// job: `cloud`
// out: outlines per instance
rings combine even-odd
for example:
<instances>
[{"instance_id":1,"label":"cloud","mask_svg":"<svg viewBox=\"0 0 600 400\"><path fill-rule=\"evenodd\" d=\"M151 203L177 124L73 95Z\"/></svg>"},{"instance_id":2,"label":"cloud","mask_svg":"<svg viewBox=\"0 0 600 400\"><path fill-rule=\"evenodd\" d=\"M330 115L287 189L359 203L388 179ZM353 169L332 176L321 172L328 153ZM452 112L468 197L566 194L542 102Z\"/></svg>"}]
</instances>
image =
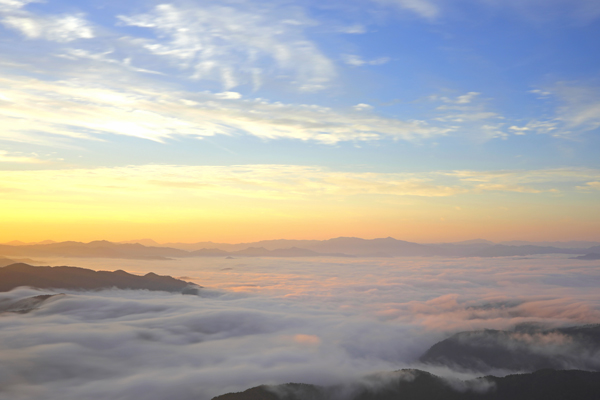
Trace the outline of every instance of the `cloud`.
<instances>
[{"instance_id":1,"label":"cloud","mask_svg":"<svg viewBox=\"0 0 600 400\"><path fill-rule=\"evenodd\" d=\"M193 204L202 201L219 203L229 198L264 199L298 202L326 198L331 200L365 196L385 197L390 196L445 197L492 192L513 192L540 195L562 191L574 191L587 182L600 180L600 171L577 169L517 171L442 171L423 173L385 173L337 171L315 166L283 165L184 166L179 165L141 165L125 167L59 170L13 171L0 172L3 188L16 191L12 201L21 202L33 199L54 203L73 201L87 204L90 199L104 198L122 204L132 204L152 196L154 204L179 204L178 199L198 198ZM191 205L184 202L179 206L183 212Z\"/></svg>"},{"instance_id":2,"label":"cloud","mask_svg":"<svg viewBox=\"0 0 600 400\"><path fill-rule=\"evenodd\" d=\"M489 110L489 99L484 99L480 98L481 93L477 92L470 92L453 98L437 95L429 96L428 101L442 103L435 109L441 114L433 119L437 121L453 124L455 131L459 131L464 135L469 136L474 140L481 142L497 138L505 139L508 136L504 129L505 122L498 122L505 120L505 117L496 112Z\"/></svg>"},{"instance_id":3,"label":"cloud","mask_svg":"<svg viewBox=\"0 0 600 400\"><path fill-rule=\"evenodd\" d=\"M89 139L97 139L106 134L132 136L160 142L177 136L206 137L217 135L230 135L247 134L266 139L293 139L331 144L346 141L375 141L386 139L417 141L421 139L445 135L450 129L430 125L423 121L406 121L369 114L349 113L315 105L299 104L286 104L259 99L241 99L241 95L232 91L217 93L202 92L198 93L177 91L167 88L138 86L111 84L102 77L94 84L86 84L86 79L75 79L64 81L44 81L26 77L4 76L0 81L2 94L0 114L3 130L0 135L3 139L27 142L41 135ZM57 108L63 112L56 113Z\"/></svg>"},{"instance_id":4,"label":"cloud","mask_svg":"<svg viewBox=\"0 0 600 400\"><path fill-rule=\"evenodd\" d=\"M320 90L326 87L336 74L333 64L304 33L304 29L314 24L294 7L276 6L267 3L225 2L217 4L204 2L199 6L166 4L158 5L149 13L118 16L124 25L150 29L156 33L156 39L131 38L130 42L141 47L150 53L165 58L182 71L190 71L192 79L218 80L226 90L249 82L256 88L260 86L263 78L270 75L289 75L298 89L307 91Z\"/></svg>"},{"instance_id":5,"label":"cloud","mask_svg":"<svg viewBox=\"0 0 600 400\"><path fill-rule=\"evenodd\" d=\"M513 125L513 126L507 128L514 132L515 135L525 135L527 131L529 131L532 129L528 127L518 127Z\"/></svg>"},{"instance_id":6,"label":"cloud","mask_svg":"<svg viewBox=\"0 0 600 400\"><path fill-rule=\"evenodd\" d=\"M577 186L577 189L584 190L592 190L590 189L596 190L600 190L600 181L594 181L592 182L586 182L584 186Z\"/></svg>"},{"instance_id":7,"label":"cloud","mask_svg":"<svg viewBox=\"0 0 600 400\"><path fill-rule=\"evenodd\" d=\"M390 57L383 57L375 59L368 61L361 58L360 56L351 54L345 54L341 56L343 60L346 64L354 66L373 65L381 65L386 63L390 61Z\"/></svg>"},{"instance_id":8,"label":"cloud","mask_svg":"<svg viewBox=\"0 0 600 400\"><path fill-rule=\"evenodd\" d=\"M3 0L0 4L0 23L7 27L18 31L29 39L42 39L59 42L70 42L79 39L90 39L94 37L93 31L82 14L48 15L39 15L25 10L24 7L33 1Z\"/></svg>"},{"instance_id":9,"label":"cloud","mask_svg":"<svg viewBox=\"0 0 600 400\"><path fill-rule=\"evenodd\" d=\"M367 30L364 25L360 24L353 24L355 25L344 26L337 29L338 32L349 34L363 34L367 32Z\"/></svg>"},{"instance_id":10,"label":"cloud","mask_svg":"<svg viewBox=\"0 0 600 400\"><path fill-rule=\"evenodd\" d=\"M241 98L242 96L240 93L228 91L227 92L215 93L215 95L214 95L217 99L236 100Z\"/></svg>"},{"instance_id":11,"label":"cloud","mask_svg":"<svg viewBox=\"0 0 600 400\"><path fill-rule=\"evenodd\" d=\"M542 100L551 101L554 107L553 116L547 119L535 119L530 121L523 127L513 126L509 128L519 134L525 134L525 132L531 132L539 134L547 134L555 137L572 138L596 130L600 127L600 97L598 89L592 85L586 85L567 83L558 83L549 91L535 90L531 92L543 94Z\"/></svg>"},{"instance_id":12,"label":"cloud","mask_svg":"<svg viewBox=\"0 0 600 400\"><path fill-rule=\"evenodd\" d=\"M458 104L466 104L471 103L473 99L481 94L482 93L476 92L469 92L469 93L457 97L456 102Z\"/></svg>"},{"instance_id":13,"label":"cloud","mask_svg":"<svg viewBox=\"0 0 600 400\"><path fill-rule=\"evenodd\" d=\"M335 384L377 371L390 371L409 366L431 345L458 331L487 328L508 329L520 323L538 323L549 327L600 322L600 304L597 294L598 271L566 259L545 257L538 259L433 259L429 258L389 259L263 259L255 258L242 260L203 259L200 268L197 260L150 261L78 259L77 265L87 267L190 276L205 287L199 297L142 291L120 291L80 292L70 291L26 315L4 314L0 320L0 349L3 355L1 383L5 397L16 400L106 398L162 400L167 397L176 400L202 399L263 384L295 382ZM555 355L573 348L556 336L522 335L514 339L540 349L555 343ZM25 288L0 294L0 302L47 293ZM61 264L73 264L76 260L60 259ZM431 370L451 375L449 370Z\"/></svg>"},{"instance_id":14,"label":"cloud","mask_svg":"<svg viewBox=\"0 0 600 400\"><path fill-rule=\"evenodd\" d=\"M391 6L406 10L413 12L421 17L428 19L434 19L439 16L440 11L439 7L435 1L421 0L374 0L377 2L382 4Z\"/></svg>"},{"instance_id":15,"label":"cloud","mask_svg":"<svg viewBox=\"0 0 600 400\"><path fill-rule=\"evenodd\" d=\"M24 156L20 154L12 154L6 151L0 150L0 163L4 162L9 163L15 163L36 164L40 164L46 162L36 157Z\"/></svg>"},{"instance_id":16,"label":"cloud","mask_svg":"<svg viewBox=\"0 0 600 400\"><path fill-rule=\"evenodd\" d=\"M354 106L352 107L356 110L359 111L372 110L373 108L373 106L363 103L361 103Z\"/></svg>"}]
</instances>

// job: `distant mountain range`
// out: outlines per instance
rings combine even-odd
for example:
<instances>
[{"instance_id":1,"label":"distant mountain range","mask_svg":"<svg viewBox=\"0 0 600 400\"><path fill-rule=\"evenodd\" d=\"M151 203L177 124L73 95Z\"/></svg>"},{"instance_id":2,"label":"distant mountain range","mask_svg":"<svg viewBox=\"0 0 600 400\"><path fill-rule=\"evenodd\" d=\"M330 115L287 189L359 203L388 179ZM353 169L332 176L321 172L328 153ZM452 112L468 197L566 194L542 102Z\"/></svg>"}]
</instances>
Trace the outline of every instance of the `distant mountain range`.
<instances>
[{"instance_id":1,"label":"distant mountain range","mask_svg":"<svg viewBox=\"0 0 600 400\"><path fill-rule=\"evenodd\" d=\"M600 253L600 243L592 242L562 242L557 246L541 245L545 241L535 244L520 241L518 245L508 244L496 244L482 239L453 243L421 244L399 240L393 238L365 239L350 237L340 237L327 240L271 240L249 243L231 244L204 242L190 244L178 243L159 244L149 239L117 243L106 241L95 241L87 243L70 241L64 242L46 241L34 244L19 242L0 245L0 255L9 256L24 256L47 257L51 256L150 259L158 260L172 258L214 256L275 257L335 256L340 257L356 256L365 257L441 256L450 257L486 257L523 256L545 254L562 254L581 255L595 253ZM592 246L582 248L583 244Z\"/></svg>"},{"instance_id":2,"label":"distant mountain range","mask_svg":"<svg viewBox=\"0 0 600 400\"><path fill-rule=\"evenodd\" d=\"M489 376L465 381L448 380L424 371L412 369L371 375L350 384L325 387L306 384L287 384L272 386L258 386L239 393L231 393L215 397L213 400L388 400L559 400L571 399L575 400L600 400L600 372L592 372L573 370L564 371L548 370L541 370L533 373L513 375L502 377Z\"/></svg>"}]
</instances>

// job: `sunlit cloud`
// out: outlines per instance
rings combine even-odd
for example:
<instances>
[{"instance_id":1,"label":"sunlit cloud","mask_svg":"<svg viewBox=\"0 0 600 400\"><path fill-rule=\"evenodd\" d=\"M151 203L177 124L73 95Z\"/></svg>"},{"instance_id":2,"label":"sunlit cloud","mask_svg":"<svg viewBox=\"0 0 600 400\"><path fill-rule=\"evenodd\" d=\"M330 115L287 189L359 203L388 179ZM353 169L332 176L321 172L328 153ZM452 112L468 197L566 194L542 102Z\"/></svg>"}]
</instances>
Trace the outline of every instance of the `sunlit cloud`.
<instances>
[{"instance_id":1,"label":"sunlit cloud","mask_svg":"<svg viewBox=\"0 0 600 400\"><path fill-rule=\"evenodd\" d=\"M126 194L158 193L168 189L164 196L171 196L170 191L178 191L201 194L228 195L254 198L297 199L319 196L387 195L400 196L441 197L486 191L515 192L536 194L557 191L552 187L568 185L569 191L592 179L600 179L600 171L589 169L566 169L523 171L446 171L422 173L397 173L341 172L315 166L275 165L197 166L159 165L143 165L126 167L83 169L0 172L5 187L23 191L23 195L40 196L46 181L64 189L52 191L69 197L75 195L90 195L107 191ZM597 187L597 182L593 181L585 184L591 188ZM3 154L7 161L12 158Z\"/></svg>"},{"instance_id":2,"label":"sunlit cloud","mask_svg":"<svg viewBox=\"0 0 600 400\"><path fill-rule=\"evenodd\" d=\"M417 140L446 134L451 129L429 125L424 121L405 121L369 114L338 111L323 106L300 104L286 104L259 99L242 99L240 94L230 91L213 94L208 92L195 93L126 86L104 85L88 86L80 80L53 82L21 77L0 78L0 89L2 93L0 115L4 129L0 137L6 140L27 141L30 135L42 133L75 138L96 139L105 134L132 136L160 142L178 136L206 137L217 135L249 134L265 139L276 139L283 138L332 144L344 141L375 141L383 139Z\"/></svg>"},{"instance_id":3,"label":"sunlit cloud","mask_svg":"<svg viewBox=\"0 0 600 400\"><path fill-rule=\"evenodd\" d=\"M27 156L20 154L12 154L6 151L0 150L0 163L15 163L36 164L40 164L46 162L34 156Z\"/></svg>"}]
</instances>

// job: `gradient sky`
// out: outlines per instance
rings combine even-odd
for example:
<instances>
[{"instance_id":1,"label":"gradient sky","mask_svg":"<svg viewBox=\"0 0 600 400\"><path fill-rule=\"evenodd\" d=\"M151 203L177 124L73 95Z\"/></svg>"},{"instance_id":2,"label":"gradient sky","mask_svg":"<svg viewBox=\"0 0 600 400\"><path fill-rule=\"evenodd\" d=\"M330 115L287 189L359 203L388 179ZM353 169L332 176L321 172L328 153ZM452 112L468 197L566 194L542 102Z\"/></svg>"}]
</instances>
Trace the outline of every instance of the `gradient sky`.
<instances>
[{"instance_id":1,"label":"gradient sky","mask_svg":"<svg viewBox=\"0 0 600 400\"><path fill-rule=\"evenodd\" d=\"M281 238L322 239L338 236L387 237L424 242L462 240L483 237L492 240L600 240L600 3L596 0L326 0L254 1L242 0L153 2L149 1L49 1L0 0L0 240L124 240L149 237L159 241L246 241Z\"/></svg>"}]
</instances>

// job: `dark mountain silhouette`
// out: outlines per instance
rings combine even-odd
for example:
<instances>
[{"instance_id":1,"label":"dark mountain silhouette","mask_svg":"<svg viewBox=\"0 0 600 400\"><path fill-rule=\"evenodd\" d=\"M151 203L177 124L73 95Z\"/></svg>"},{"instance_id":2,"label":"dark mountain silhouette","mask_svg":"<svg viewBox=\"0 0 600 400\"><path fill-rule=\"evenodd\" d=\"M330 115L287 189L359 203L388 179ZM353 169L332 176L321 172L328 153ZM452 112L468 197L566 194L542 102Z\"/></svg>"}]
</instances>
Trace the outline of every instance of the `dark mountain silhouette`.
<instances>
[{"instance_id":1,"label":"dark mountain silhouette","mask_svg":"<svg viewBox=\"0 0 600 400\"><path fill-rule=\"evenodd\" d=\"M83 268L62 266L56 267L36 267L20 263L0 268L0 291L8 291L20 286L27 286L44 289L50 288L59 289L93 290L110 288L129 289L145 289L155 291L180 292L186 294L196 294L200 286L167 276L162 276L152 273L141 276L133 275L121 270L112 272L106 271L95 271Z\"/></svg>"},{"instance_id":2,"label":"dark mountain silhouette","mask_svg":"<svg viewBox=\"0 0 600 400\"><path fill-rule=\"evenodd\" d=\"M450 381L424 371L416 370L400 370L392 373L372 375L352 384L327 387L295 383L273 386L258 386L239 393L231 393L215 397L213 400L570 400L598 400L600 396L600 372L592 372L573 370L564 371L550 370L541 370L533 373L513 375L502 377L489 376L466 381Z\"/></svg>"},{"instance_id":3,"label":"dark mountain silhouette","mask_svg":"<svg viewBox=\"0 0 600 400\"><path fill-rule=\"evenodd\" d=\"M532 371L547 368L562 369L575 367L581 369L600 371L600 325L581 326L544 330L533 327L524 327L511 331L488 330L464 332L458 333L434 345L423 354L419 361L427 364L444 365L454 368L459 368L485 372L495 369L504 369L522 371Z\"/></svg>"},{"instance_id":4,"label":"dark mountain silhouette","mask_svg":"<svg viewBox=\"0 0 600 400\"><path fill-rule=\"evenodd\" d=\"M0 257L0 268L5 266L17 263L17 261L15 260L3 257Z\"/></svg>"},{"instance_id":5,"label":"dark mountain silhouette","mask_svg":"<svg viewBox=\"0 0 600 400\"><path fill-rule=\"evenodd\" d=\"M600 260L600 253L591 253L581 256L574 257L571 259L586 260Z\"/></svg>"}]
</instances>

